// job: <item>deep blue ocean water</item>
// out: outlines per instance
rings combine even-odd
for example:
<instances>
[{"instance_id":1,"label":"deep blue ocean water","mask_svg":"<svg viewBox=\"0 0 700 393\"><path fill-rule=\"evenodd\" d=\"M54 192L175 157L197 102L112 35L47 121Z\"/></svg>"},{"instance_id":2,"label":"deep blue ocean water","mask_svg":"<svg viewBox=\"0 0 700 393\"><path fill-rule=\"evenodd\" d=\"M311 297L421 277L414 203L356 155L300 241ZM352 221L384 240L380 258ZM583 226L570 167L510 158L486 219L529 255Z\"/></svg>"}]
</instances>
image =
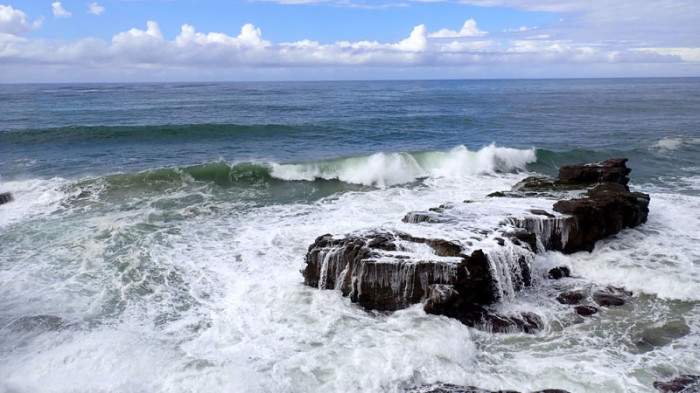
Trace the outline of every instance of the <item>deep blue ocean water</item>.
<instances>
[{"instance_id":1,"label":"deep blue ocean water","mask_svg":"<svg viewBox=\"0 0 700 393\"><path fill-rule=\"evenodd\" d=\"M574 392L651 392L653 381L700 371L700 147L700 78L654 79L419 81L1 85L0 90L0 192L12 192L15 200L0 206L0 391L91 392L209 391L282 392L396 392L436 382L525 391L559 387ZM634 292L634 302L587 321L571 321L553 299L527 292L504 306L538 312L548 327L538 335L494 335L471 329L449 319L426 315L418 306L392 314L367 313L333 291L318 291L301 285L305 250L315 237L325 233L342 234L399 224L405 213L465 199L483 201L490 192L507 189L527 175L554 175L560 165L613 158L629 157L632 189L651 193L650 222L599 243L594 252L564 256L553 252L537 257L535 270L557 265L568 265L576 277L564 285L615 285ZM54 315L70 327L16 329L20 317ZM675 329L686 333L652 349L641 344L653 329Z\"/></svg>"},{"instance_id":2,"label":"deep blue ocean water","mask_svg":"<svg viewBox=\"0 0 700 393\"><path fill-rule=\"evenodd\" d=\"M698 136L700 97L700 79L595 79L591 80L506 80L374 82L304 82L264 83L37 85L4 85L0 90L0 142L3 164L0 174L3 178L100 175L163 167L183 167L212 162L301 162L386 152L408 152L449 149L462 144L473 150L489 144L518 148L538 147L546 164L598 159L613 155L629 156L638 174L660 175L686 164L692 166L699 152L697 145L684 142ZM683 141L683 147L672 160L660 155L649 160L650 148L666 138Z\"/></svg>"}]
</instances>

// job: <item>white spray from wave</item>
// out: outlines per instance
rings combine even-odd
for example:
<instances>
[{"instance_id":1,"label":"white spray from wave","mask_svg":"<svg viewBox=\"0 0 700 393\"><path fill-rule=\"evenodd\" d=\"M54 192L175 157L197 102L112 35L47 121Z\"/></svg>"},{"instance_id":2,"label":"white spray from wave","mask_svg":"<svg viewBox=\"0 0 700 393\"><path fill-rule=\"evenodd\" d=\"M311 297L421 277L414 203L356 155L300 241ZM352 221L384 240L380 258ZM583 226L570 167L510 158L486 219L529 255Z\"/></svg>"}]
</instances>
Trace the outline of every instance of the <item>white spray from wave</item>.
<instances>
[{"instance_id":1,"label":"white spray from wave","mask_svg":"<svg viewBox=\"0 0 700 393\"><path fill-rule=\"evenodd\" d=\"M378 153L368 156L347 158L310 163L294 164L271 164L271 176L285 180L296 180L335 179L350 183L384 187L411 182L421 178L430 177L456 178L464 176L521 170L528 164L536 161L536 149L519 149L499 147L492 144L477 151L470 151L464 146L459 146L449 151L437 151L414 153Z\"/></svg>"},{"instance_id":2,"label":"white spray from wave","mask_svg":"<svg viewBox=\"0 0 700 393\"><path fill-rule=\"evenodd\" d=\"M652 147L663 151L667 151L676 150L680 148L685 145L696 145L700 144L700 138L679 136L677 137L666 137L656 142Z\"/></svg>"}]
</instances>

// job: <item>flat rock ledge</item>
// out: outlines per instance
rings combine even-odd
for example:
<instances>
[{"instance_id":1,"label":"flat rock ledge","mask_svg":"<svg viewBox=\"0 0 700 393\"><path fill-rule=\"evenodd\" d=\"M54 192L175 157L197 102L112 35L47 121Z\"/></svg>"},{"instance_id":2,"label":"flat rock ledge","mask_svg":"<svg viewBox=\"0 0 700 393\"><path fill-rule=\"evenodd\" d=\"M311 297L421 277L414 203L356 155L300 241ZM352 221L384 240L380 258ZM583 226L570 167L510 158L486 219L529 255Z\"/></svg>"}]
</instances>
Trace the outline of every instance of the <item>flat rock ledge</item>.
<instances>
[{"instance_id":1,"label":"flat rock ledge","mask_svg":"<svg viewBox=\"0 0 700 393\"><path fill-rule=\"evenodd\" d=\"M542 323L535 314L498 315L490 312L488 306L513 297L515 293L532 284L532 263L535 253L549 251L568 253L593 250L596 241L647 221L649 195L630 191L628 185L630 169L626 167L626 158L618 158L597 163L561 166L557 179L527 178L514 186L512 190L490 194L501 198L442 205L425 211L408 213L398 228L380 228L362 233L339 236L328 234L320 236L309 246L303 275L305 284L320 289L335 289L367 309L386 311L398 310L421 302L426 312L455 318L468 325L496 332L537 331ZM594 314L594 309L581 309L581 314Z\"/></svg>"}]
</instances>

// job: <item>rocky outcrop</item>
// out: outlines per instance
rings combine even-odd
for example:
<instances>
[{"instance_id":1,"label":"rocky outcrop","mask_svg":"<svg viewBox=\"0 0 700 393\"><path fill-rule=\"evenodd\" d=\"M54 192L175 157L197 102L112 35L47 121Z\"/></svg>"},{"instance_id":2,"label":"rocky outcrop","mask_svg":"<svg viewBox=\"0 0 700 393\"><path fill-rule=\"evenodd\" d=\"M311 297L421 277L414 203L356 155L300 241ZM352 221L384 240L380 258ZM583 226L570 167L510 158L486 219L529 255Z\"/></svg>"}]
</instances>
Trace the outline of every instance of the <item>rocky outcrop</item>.
<instances>
[{"instance_id":1,"label":"rocky outcrop","mask_svg":"<svg viewBox=\"0 0 700 393\"><path fill-rule=\"evenodd\" d=\"M649 195L631 192L627 186L629 170L626 166L626 159L614 159L598 163L561 167L558 179L528 178L503 194L504 198L514 197L527 198L529 205L501 203L495 204L492 199L443 205L423 212L412 212L404 216L402 229L380 229L364 233L337 237L327 234L319 237L309 247L303 272L305 284L322 289L334 289L368 309L392 311L422 302L426 312L456 318L466 324L497 332L535 331L542 325L539 317L530 313L502 315L493 312L489 305L513 297L516 292L532 283L531 266L535 253L551 250L567 253L592 250L597 240L647 221ZM570 294L557 300L564 304L577 305L579 315L591 315L598 311L596 307L581 304L582 298ZM590 295L598 306L616 305L620 298L612 292ZM567 268L550 271L551 278L561 278L570 275ZM573 193L576 198L560 200L552 199Z\"/></svg>"},{"instance_id":2,"label":"rocky outcrop","mask_svg":"<svg viewBox=\"0 0 700 393\"><path fill-rule=\"evenodd\" d=\"M475 250L470 255L463 254L460 245L446 240L417 238L404 233L378 233L362 236L350 236L335 238L329 234L321 236L310 246L306 257L305 284L322 289L336 289L367 309L386 310L398 310L430 298L436 303L456 296L468 303L489 304L496 300L493 279L490 273L487 258L481 250Z\"/></svg>"},{"instance_id":3,"label":"rocky outcrop","mask_svg":"<svg viewBox=\"0 0 700 393\"><path fill-rule=\"evenodd\" d=\"M560 167L557 179L554 182L555 185L561 185L574 186L594 184L607 182L627 185L629 181L629 175L632 170L626 167L627 158L616 158L596 163L569 165Z\"/></svg>"},{"instance_id":4,"label":"rocky outcrop","mask_svg":"<svg viewBox=\"0 0 700 393\"><path fill-rule=\"evenodd\" d=\"M10 202L14 200L13 195L9 192L3 192L5 193L0 193L0 205Z\"/></svg>"}]
</instances>

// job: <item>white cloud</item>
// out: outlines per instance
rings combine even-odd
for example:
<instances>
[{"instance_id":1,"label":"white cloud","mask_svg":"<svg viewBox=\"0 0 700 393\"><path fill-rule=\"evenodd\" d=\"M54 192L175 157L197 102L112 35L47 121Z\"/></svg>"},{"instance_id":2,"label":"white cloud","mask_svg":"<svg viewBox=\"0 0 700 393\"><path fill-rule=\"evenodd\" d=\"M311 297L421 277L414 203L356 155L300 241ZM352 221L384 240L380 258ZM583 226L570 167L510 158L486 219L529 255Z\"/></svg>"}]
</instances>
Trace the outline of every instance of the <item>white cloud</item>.
<instances>
[{"instance_id":1,"label":"white cloud","mask_svg":"<svg viewBox=\"0 0 700 393\"><path fill-rule=\"evenodd\" d=\"M102 14L105 10L105 7L100 5L96 2L89 4L89 8L88 12L89 14L98 15Z\"/></svg>"},{"instance_id":2,"label":"white cloud","mask_svg":"<svg viewBox=\"0 0 700 393\"><path fill-rule=\"evenodd\" d=\"M0 34L6 34L18 36L25 34L41 26L41 19L31 23L28 22L26 14L20 10L15 9L11 6L0 5Z\"/></svg>"},{"instance_id":3,"label":"white cloud","mask_svg":"<svg viewBox=\"0 0 700 393\"><path fill-rule=\"evenodd\" d=\"M664 56L676 56L684 61L689 62L700 62L700 47L676 47L672 48L637 48L632 50L641 52L652 53L658 54Z\"/></svg>"},{"instance_id":4,"label":"white cloud","mask_svg":"<svg viewBox=\"0 0 700 393\"><path fill-rule=\"evenodd\" d=\"M54 17L57 18L65 18L69 17L73 14L72 13L63 8L62 3L57 1L52 3L51 4L52 8Z\"/></svg>"},{"instance_id":5,"label":"white cloud","mask_svg":"<svg viewBox=\"0 0 700 393\"><path fill-rule=\"evenodd\" d=\"M313 75L310 70L329 69L371 69L382 72L430 67L434 69L457 69L479 71L487 75L494 69L509 70L505 75L517 76L525 72L530 76L549 67L588 70L598 67L618 67L625 70L637 64L685 64L698 70L699 49L682 47L666 48L647 47L634 49L592 42L553 38L546 34L514 40L506 35L455 36L451 37L428 35L426 25L416 25L407 37L393 42L363 41L341 41L325 44L306 39L293 42L272 42L264 39L261 29L251 24L244 24L237 35L230 35L220 32L199 32L191 24L182 25L180 33L172 40L165 38L157 22L148 21L145 29L134 28L114 35L109 42L93 38L67 42L44 40L30 40L14 36L5 37L0 33L0 63L17 65L15 72L26 72L34 67L38 70L71 70L70 75L97 73L113 78L117 75L158 75L164 78L173 73L196 75L230 75L236 70L257 70L274 74L280 72L303 72ZM11 74L7 71L0 80L11 78ZM693 69L684 68L686 75Z\"/></svg>"},{"instance_id":6,"label":"white cloud","mask_svg":"<svg viewBox=\"0 0 700 393\"><path fill-rule=\"evenodd\" d=\"M399 42L396 47L401 50L406 51L417 52L424 51L428 48L427 34L427 30L425 25L421 24L422 25L415 26L409 37Z\"/></svg>"},{"instance_id":7,"label":"white cloud","mask_svg":"<svg viewBox=\"0 0 700 393\"><path fill-rule=\"evenodd\" d=\"M434 38L444 38L467 37L471 37L482 36L488 34L488 32L479 30L476 22L473 18L467 20L459 31L457 31L446 29L442 29L436 32L429 35L429 37Z\"/></svg>"}]
</instances>

